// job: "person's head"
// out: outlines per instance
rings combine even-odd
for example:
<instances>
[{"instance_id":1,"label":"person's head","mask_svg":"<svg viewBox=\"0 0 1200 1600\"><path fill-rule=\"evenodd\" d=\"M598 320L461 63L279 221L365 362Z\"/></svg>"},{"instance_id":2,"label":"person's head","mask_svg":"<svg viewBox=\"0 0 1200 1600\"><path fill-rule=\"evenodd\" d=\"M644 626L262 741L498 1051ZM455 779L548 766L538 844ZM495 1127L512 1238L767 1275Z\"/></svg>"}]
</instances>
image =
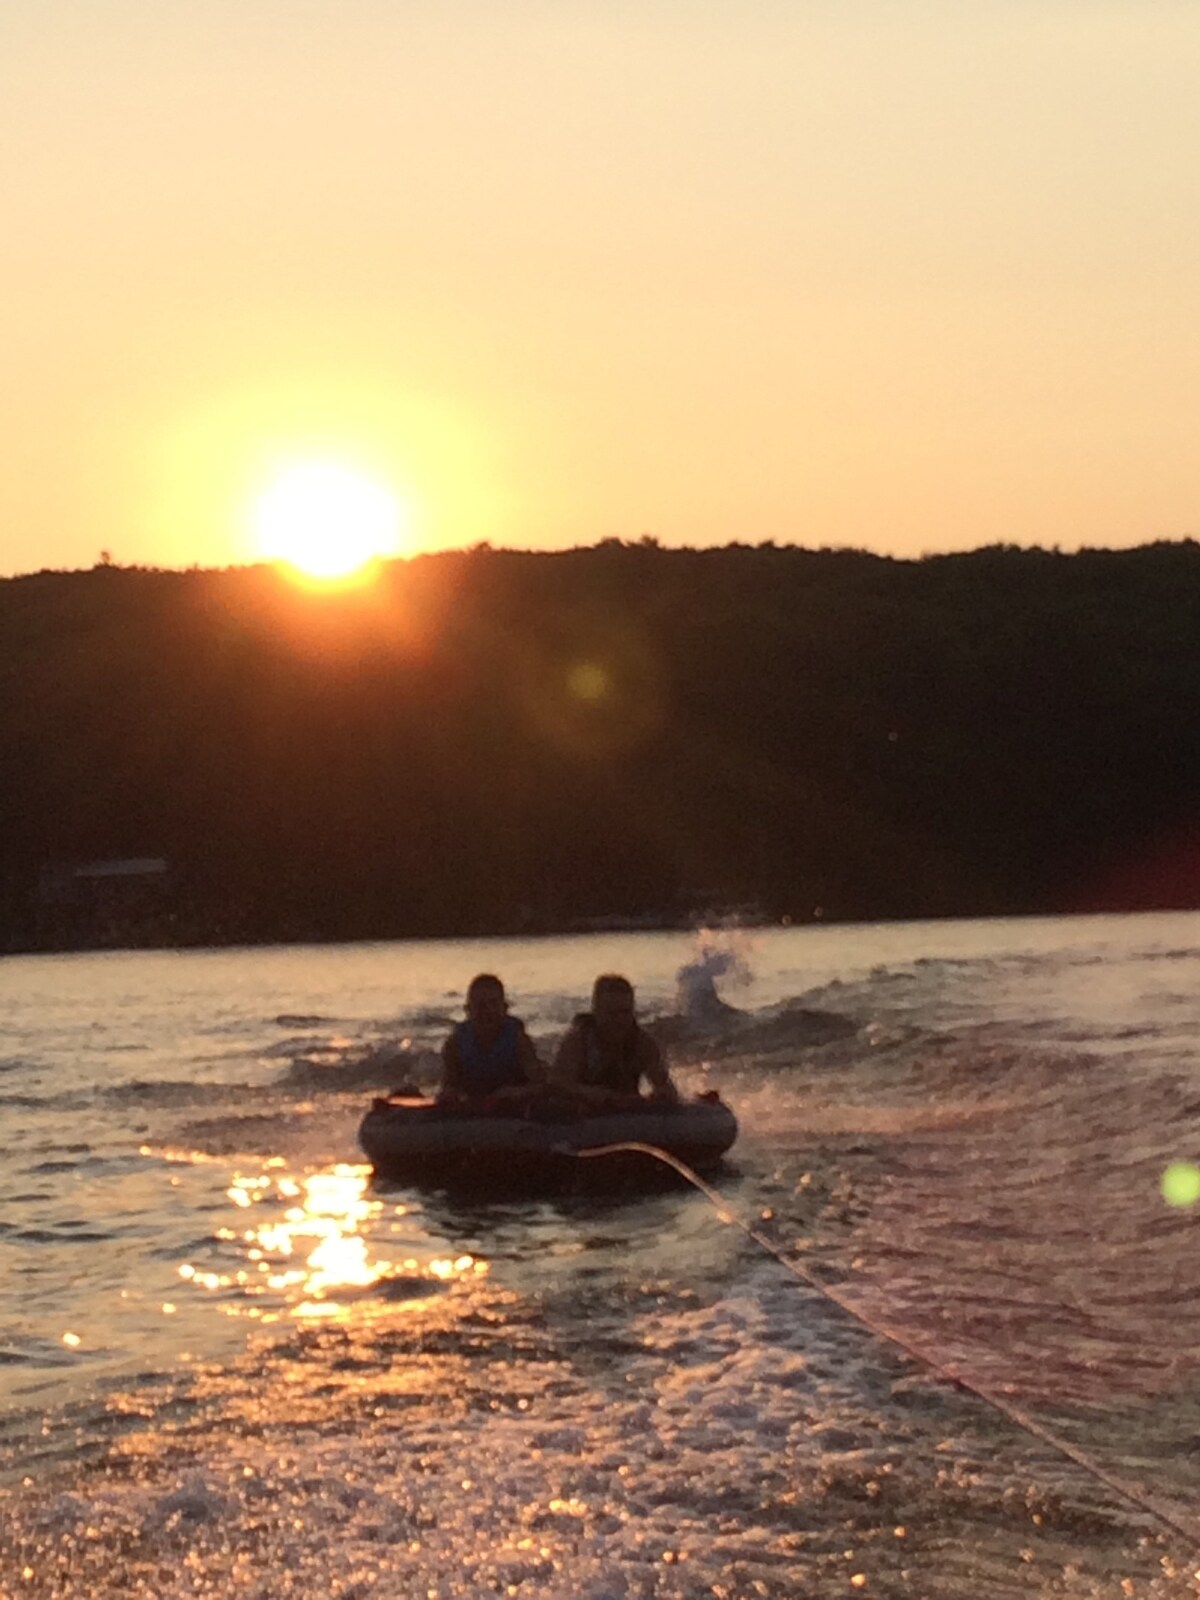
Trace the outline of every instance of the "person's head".
<instances>
[{"instance_id":1,"label":"person's head","mask_svg":"<svg viewBox=\"0 0 1200 1600\"><path fill-rule=\"evenodd\" d=\"M636 1025L635 996L632 984L621 974L604 974L596 978L593 986L591 1010L597 1033L606 1041L619 1042L628 1037Z\"/></svg>"},{"instance_id":2,"label":"person's head","mask_svg":"<svg viewBox=\"0 0 1200 1600\"><path fill-rule=\"evenodd\" d=\"M466 1013L476 1030L485 1033L500 1030L508 1009L504 986L499 977L485 973L474 977L468 987L466 995Z\"/></svg>"}]
</instances>

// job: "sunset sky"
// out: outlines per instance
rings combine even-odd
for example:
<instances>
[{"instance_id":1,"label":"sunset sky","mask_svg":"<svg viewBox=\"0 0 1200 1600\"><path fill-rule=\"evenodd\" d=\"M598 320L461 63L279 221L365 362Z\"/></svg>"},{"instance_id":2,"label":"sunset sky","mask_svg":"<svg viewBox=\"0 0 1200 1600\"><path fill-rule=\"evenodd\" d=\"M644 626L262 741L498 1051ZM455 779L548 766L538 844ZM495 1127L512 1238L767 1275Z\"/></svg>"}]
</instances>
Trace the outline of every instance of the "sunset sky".
<instances>
[{"instance_id":1,"label":"sunset sky","mask_svg":"<svg viewBox=\"0 0 1200 1600\"><path fill-rule=\"evenodd\" d=\"M5 0L0 14L0 408L0 573L91 566L104 549L120 564L221 566L255 560L254 511L280 469L329 464L395 496L403 551L476 543L551 548L651 533L667 545L765 541L858 546L907 556L995 543L1123 546L1200 534L1200 4L1188 0L506 0Z\"/></svg>"}]
</instances>

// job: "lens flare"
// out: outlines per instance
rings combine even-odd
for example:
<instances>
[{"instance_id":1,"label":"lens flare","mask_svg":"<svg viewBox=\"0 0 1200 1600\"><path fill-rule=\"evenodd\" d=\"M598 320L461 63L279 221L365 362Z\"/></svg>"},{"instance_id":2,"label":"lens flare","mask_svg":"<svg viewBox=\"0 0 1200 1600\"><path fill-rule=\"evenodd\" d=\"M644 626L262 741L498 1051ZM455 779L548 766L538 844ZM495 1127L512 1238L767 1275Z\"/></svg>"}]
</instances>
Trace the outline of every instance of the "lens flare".
<instances>
[{"instance_id":1,"label":"lens flare","mask_svg":"<svg viewBox=\"0 0 1200 1600\"><path fill-rule=\"evenodd\" d=\"M567 682L570 690L577 698L586 702L599 702L610 692L610 676L603 667L593 662L580 662L569 671Z\"/></svg>"},{"instance_id":2,"label":"lens flare","mask_svg":"<svg viewBox=\"0 0 1200 1600\"><path fill-rule=\"evenodd\" d=\"M1184 1162L1176 1162L1167 1167L1161 1181L1161 1192L1167 1203L1175 1207L1189 1207L1200 1201L1200 1167Z\"/></svg>"}]
</instances>

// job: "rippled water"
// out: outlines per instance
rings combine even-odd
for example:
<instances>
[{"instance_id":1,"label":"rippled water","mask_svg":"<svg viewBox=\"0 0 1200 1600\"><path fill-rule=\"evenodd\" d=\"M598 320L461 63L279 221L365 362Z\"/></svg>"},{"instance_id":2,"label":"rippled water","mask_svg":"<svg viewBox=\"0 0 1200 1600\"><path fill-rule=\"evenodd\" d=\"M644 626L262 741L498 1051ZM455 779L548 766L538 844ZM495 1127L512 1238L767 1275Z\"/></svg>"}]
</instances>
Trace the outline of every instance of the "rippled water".
<instances>
[{"instance_id":1,"label":"rippled water","mask_svg":"<svg viewBox=\"0 0 1200 1600\"><path fill-rule=\"evenodd\" d=\"M1200 1591L1200 1207L1170 1208L1159 1191L1169 1161L1200 1161L1200 915L759 931L725 938L721 997L738 1010L687 1025L677 1017L676 975L698 952L685 935L17 958L0 962L0 1400L0 1597L80 1594L609 1597L1181 1595ZM715 1199L694 1190L631 1200L481 1203L372 1185L353 1136L370 1093L408 1076L428 1079L468 977L497 969L546 1056L600 969L629 972L686 1088L720 1087L743 1127Z\"/></svg>"}]
</instances>

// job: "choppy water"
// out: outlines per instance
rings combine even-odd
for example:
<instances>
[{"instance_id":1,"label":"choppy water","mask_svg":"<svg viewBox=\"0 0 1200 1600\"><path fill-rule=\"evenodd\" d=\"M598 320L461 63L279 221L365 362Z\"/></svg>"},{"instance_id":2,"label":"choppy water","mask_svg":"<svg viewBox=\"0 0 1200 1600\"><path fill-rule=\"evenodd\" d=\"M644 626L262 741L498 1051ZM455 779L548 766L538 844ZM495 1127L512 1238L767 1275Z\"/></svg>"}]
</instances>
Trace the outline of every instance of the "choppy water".
<instances>
[{"instance_id":1,"label":"choppy water","mask_svg":"<svg viewBox=\"0 0 1200 1600\"><path fill-rule=\"evenodd\" d=\"M685 935L15 958L0 962L0 1596L123 1595L620 1597L1162 1595L1200 1594L1200 1208L1168 1207L1158 1185L1169 1161L1200 1161L1200 915L760 931L741 938L720 994L739 1011L680 1028L675 976L697 953ZM466 1204L370 1184L353 1132L370 1093L411 1075L428 1079L467 978L496 969L546 1056L600 969L629 972L645 1015L663 1020L683 1086L721 1088L743 1124L719 1203L760 1233L756 1243L696 1191L623 1202Z\"/></svg>"}]
</instances>

